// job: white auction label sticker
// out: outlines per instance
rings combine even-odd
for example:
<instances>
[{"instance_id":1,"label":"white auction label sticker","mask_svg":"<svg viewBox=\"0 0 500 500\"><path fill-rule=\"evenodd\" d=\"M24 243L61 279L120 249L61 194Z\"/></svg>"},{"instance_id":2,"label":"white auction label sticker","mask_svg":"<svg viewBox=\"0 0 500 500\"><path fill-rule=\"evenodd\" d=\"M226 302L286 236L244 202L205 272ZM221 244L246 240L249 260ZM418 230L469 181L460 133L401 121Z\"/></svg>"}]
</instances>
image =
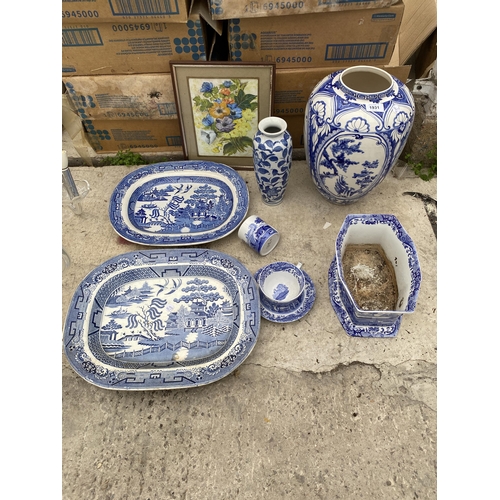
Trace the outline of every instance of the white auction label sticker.
<instances>
[{"instance_id":1,"label":"white auction label sticker","mask_svg":"<svg viewBox=\"0 0 500 500\"><path fill-rule=\"evenodd\" d=\"M377 111L382 112L384 111L384 107L382 103L367 103L365 106L368 111Z\"/></svg>"}]
</instances>

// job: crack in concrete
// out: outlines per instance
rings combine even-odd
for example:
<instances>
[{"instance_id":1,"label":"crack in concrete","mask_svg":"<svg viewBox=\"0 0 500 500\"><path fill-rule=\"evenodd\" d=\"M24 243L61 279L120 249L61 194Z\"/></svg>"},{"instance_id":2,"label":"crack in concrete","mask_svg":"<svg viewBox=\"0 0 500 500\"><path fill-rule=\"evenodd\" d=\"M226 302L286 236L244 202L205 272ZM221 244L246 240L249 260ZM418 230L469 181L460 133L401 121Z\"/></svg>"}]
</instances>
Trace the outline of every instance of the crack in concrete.
<instances>
[{"instance_id":1,"label":"crack in concrete","mask_svg":"<svg viewBox=\"0 0 500 500\"><path fill-rule=\"evenodd\" d=\"M303 375L313 375L320 378L325 375L339 373L357 367L371 369L377 376L376 380L370 382L371 387L386 396L401 398L416 404L425 406L430 410L437 412L437 365L423 360L407 360L395 365L387 363L367 363L360 361L354 361L346 363L340 363L330 368L316 371L304 369L294 369L287 367L268 366L253 362L244 364L265 368L280 370L291 373L297 376Z\"/></svg>"},{"instance_id":2,"label":"crack in concrete","mask_svg":"<svg viewBox=\"0 0 500 500\"><path fill-rule=\"evenodd\" d=\"M322 365L327 367L325 368L316 370L298 369L294 369L291 367L287 367L271 366L260 363L250 361L246 361L243 365L251 365L266 368L274 368L295 373L309 373L315 375L320 374L324 374L341 370L341 369L348 368L352 366L364 366L374 368L381 374L381 370L379 367L387 366L392 367L399 367L407 363L413 362L420 363L424 363L432 368L436 368L436 363L431 363L425 360L415 359L411 360L406 360L394 365L387 363L368 363L356 360L355 361L340 363L333 365Z\"/></svg>"}]
</instances>

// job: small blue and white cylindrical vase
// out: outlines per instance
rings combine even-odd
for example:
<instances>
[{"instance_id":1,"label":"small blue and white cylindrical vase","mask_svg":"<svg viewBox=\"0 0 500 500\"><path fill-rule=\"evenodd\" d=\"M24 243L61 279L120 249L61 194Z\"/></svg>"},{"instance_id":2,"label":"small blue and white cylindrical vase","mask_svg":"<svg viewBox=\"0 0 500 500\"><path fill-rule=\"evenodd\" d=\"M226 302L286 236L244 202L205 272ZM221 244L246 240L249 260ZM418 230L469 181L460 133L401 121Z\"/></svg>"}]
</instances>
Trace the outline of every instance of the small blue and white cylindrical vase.
<instances>
[{"instance_id":1,"label":"small blue and white cylindrical vase","mask_svg":"<svg viewBox=\"0 0 500 500\"><path fill-rule=\"evenodd\" d=\"M240 226L237 236L258 253L263 256L268 254L275 248L279 241L280 235L278 231L259 217L255 215L251 215Z\"/></svg>"},{"instance_id":2,"label":"small blue and white cylindrical vase","mask_svg":"<svg viewBox=\"0 0 500 500\"><path fill-rule=\"evenodd\" d=\"M257 181L264 203L271 205L276 205L282 202L288 182L292 160L292 139L290 134L287 130L287 125L286 121L279 117L271 116L261 120L258 125L258 131L255 135L253 141L253 155L254 169Z\"/></svg>"}]
</instances>

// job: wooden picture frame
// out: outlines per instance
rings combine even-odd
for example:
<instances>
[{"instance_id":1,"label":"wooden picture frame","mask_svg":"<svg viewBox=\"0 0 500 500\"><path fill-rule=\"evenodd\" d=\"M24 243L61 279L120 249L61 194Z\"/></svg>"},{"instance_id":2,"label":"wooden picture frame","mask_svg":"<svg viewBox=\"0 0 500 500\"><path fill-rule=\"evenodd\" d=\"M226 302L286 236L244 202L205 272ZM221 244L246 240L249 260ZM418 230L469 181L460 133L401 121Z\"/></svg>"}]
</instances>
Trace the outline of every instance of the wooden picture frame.
<instances>
[{"instance_id":1,"label":"wooden picture frame","mask_svg":"<svg viewBox=\"0 0 500 500\"><path fill-rule=\"evenodd\" d=\"M275 76L275 63L204 62L170 61L170 68L185 158L191 160L204 160L218 162L228 165L253 166L253 140L260 120L272 114Z\"/></svg>"}]
</instances>

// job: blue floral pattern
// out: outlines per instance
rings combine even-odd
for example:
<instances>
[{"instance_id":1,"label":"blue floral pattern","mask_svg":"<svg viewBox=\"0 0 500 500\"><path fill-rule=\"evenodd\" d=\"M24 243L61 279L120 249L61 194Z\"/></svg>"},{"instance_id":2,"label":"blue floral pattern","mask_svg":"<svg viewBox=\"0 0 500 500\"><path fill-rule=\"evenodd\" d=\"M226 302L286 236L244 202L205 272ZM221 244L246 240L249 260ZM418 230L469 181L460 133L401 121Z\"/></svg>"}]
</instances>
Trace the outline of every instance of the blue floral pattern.
<instances>
[{"instance_id":1,"label":"blue floral pattern","mask_svg":"<svg viewBox=\"0 0 500 500\"><path fill-rule=\"evenodd\" d=\"M375 188L386 176L401 153L410 133L414 121L415 107L413 98L407 87L395 77L391 77L392 81L390 88L382 92L373 94L365 94L354 92L341 83L340 77L344 70L333 73L326 77L316 86L307 103L305 117L304 136L306 159L310 168L313 181L320 193L330 201L337 204L349 204L355 202Z\"/></svg>"},{"instance_id":2,"label":"blue floral pattern","mask_svg":"<svg viewBox=\"0 0 500 500\"><path fill-rule=\"evenodd\" d=\"M256 134L253 141L253 156L254 166L257 182L264 202L268 204L277 204L281 202L284 196L288 182L292 159L292 137L286 129L279 138L275 139L263 133L259 130Z\"/></svg>"}]
</instances>

